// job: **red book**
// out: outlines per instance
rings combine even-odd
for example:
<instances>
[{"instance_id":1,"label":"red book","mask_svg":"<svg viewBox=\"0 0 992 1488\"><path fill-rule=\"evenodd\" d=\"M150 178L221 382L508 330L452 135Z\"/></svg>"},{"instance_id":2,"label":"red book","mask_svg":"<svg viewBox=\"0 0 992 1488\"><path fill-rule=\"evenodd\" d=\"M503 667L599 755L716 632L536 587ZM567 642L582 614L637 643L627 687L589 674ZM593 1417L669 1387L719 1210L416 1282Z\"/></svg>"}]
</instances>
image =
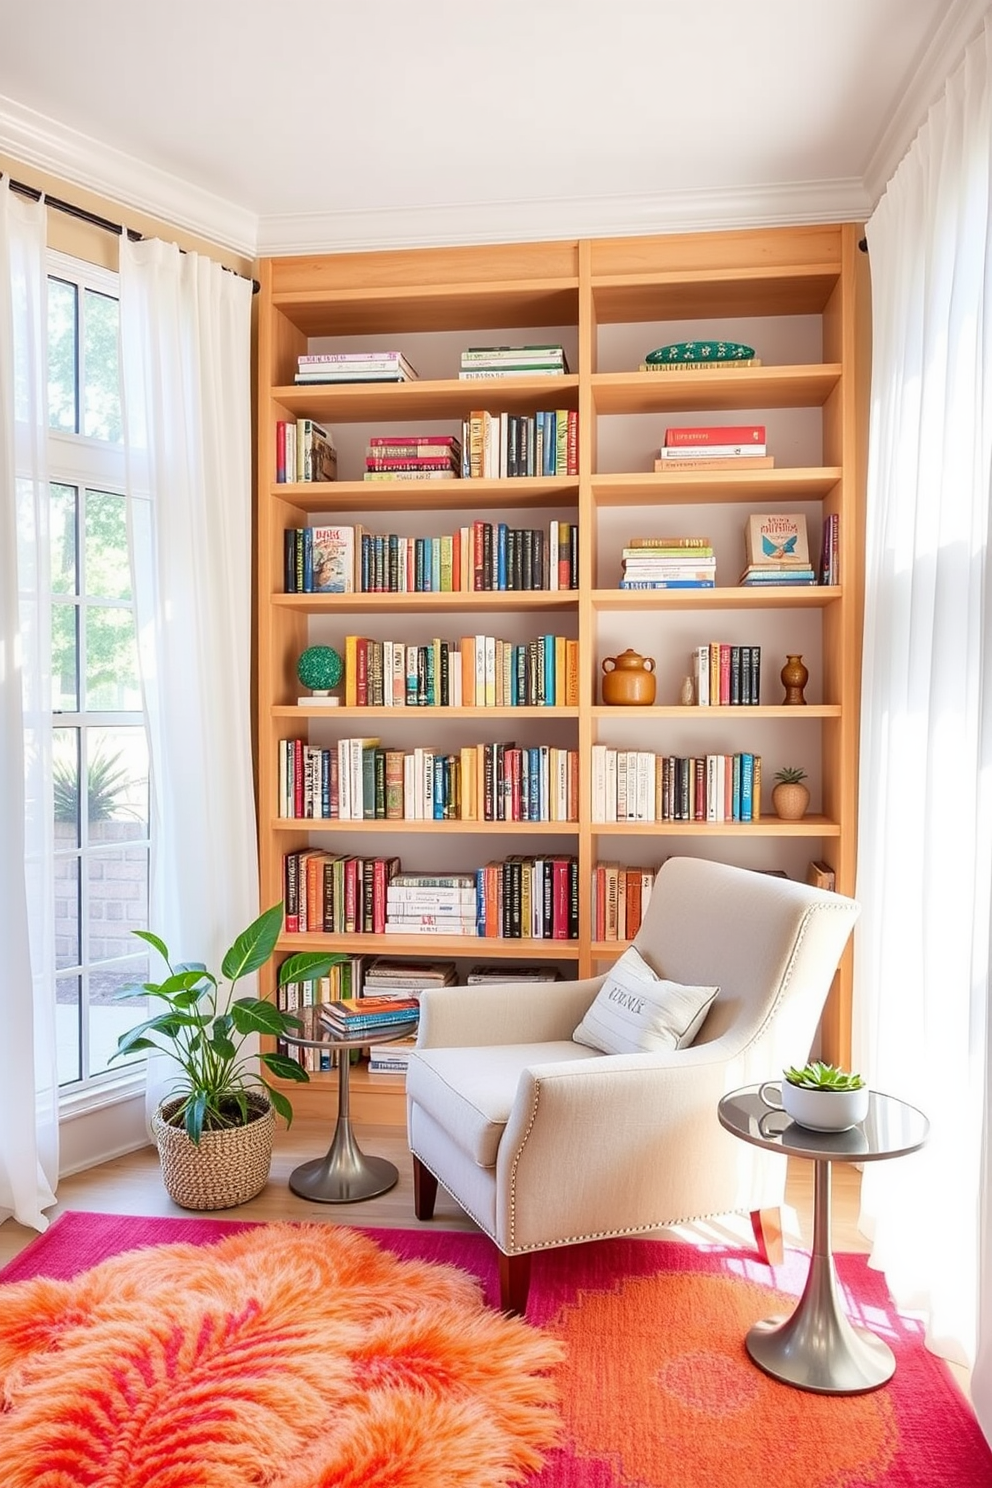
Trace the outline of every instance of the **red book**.
<instances>
[{"instance_id":1,"label":"red book","mask_svg":"<svg viewBox=\"0 0 992 1488\"><path fill-rule=\"evenodd\" d=\"M356 706L368 706L368 649L369 643L366 638L360 637L357 642L356 651Z\"/></svg>"},{"instance_id":2,"label":"red book","mask_svg":"<svg viewBox=\"0 0 992 1488\"><path fill-rule=\"evenodd\" d=\"M285 483L287 479L286 462L286 420L277 420L276 425L276 483Z\"/></svg>"},{"instance_id":3,"label":"red book","mask_svg":"<svg viewBox=\"0 0 992 1488\"><path fill-rule=\"evenodd\" d=\"M745 444L757 444L764 445L766 441L766 425L741 425L739 426L675 426L666 429L665 440L666 447L702 445Z\"/></svg>"},{"instance_id":4,"label":"red book","mask_svg":"<svg viewBox=\"0 0 992 1488\"><path fill-rule=\"evenodd\" d=\"M373 436L369 438L368 442L370 446L397 445L438 446L447 447L458 443L452 435L411 435L403 434L401 435Z\"/></svg>"},{"instance_id":5,"label":"red book","mask_svg":"<svg viewBox=\"0 0 992 1488\"><path fill-rule=\"evenodd\" d=\"M567 860L555 858L552 864L552 939L569 939L569 866Z\"/></svg>"},{"instance_id":6,"label":"red book","mask_svg":"<svg viewBox=\"0 0 992 1488\"><path fill-rule=\"evenodd\" d=\"M730 680L731 646L727 644L721 644L719 654L719 705L726 705L730 704Z\"/></svg>"},{"instance_id":7,"label":"red book","mask_svg":"<svg viewBox=\"0 0 992 1488\"><path fill-rule=\"evenodd\" d=\"M575 409L568 412L567 431L567 475L578 475L578 413Z\"/></svg>"},{"instance_id":8,"label":"red book","mask_svg":"<svg viewBox=\"0 0 992 1488\"><path fill-rule=\"evenodd\" d=\"M303 792L303 779L304 775L303 760L303 739L296 739L292 741L293 751L293 816L301 819L304 815Z\"/></svg>"},{"instance_id":9,"label":"red book","mask_svg":"<svg viewBox=\"0 0 992 1488\"><path fill-rule=\"evenodd\" d=\"M350 856L345 862L344 871L345 903L344 908L344 929L346 933L355 933L359 928L360 896L359 887L362 865L360 860Z\"/></svg>"}]
</instances>

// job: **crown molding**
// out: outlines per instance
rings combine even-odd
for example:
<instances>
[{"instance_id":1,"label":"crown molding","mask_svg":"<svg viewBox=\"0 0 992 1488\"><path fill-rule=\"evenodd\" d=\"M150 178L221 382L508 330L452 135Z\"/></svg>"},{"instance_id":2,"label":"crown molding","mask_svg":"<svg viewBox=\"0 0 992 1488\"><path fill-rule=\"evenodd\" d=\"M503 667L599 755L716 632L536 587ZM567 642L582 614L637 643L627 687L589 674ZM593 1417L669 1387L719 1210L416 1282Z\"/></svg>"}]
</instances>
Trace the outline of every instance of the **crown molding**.
<instances>
[{"instance_id":1,"label":"crown molding","mask_svg":"<svg viewBox=\"0 0 992 1488\"><path fill-rule=\"evenodd\" d=\"M118 204L124 226L129 211L137 211L194 234L249 259L255 257L258 222L255 215L173 175L71 129L9 99L0 96L0 152L70 184L75 184Z\"/></svg>"},{"instance_id":2,"label":"crown molding","mask_svg":"<svg viewBox=\"0 0 992 1488\"><path fill-rule=\"evenodd\" d=\"M595 198L552 198L456 203L262 217L259 222L258 256L289 256L302 253L357 251L630 235L838 221L864 221L869 199L859 179Z\"/></svg>"},{"instance_id":3,"label":"crown molding","mask_svg":"<svg viewBox=\"0 0 992 1488\"><path fill-rule=\"evenodd\" d=\"M864 176L865 185L870 204L870 215L941 93L947 81L960 62L969 44L978 34L992 7L992 0L951 0L925 48L904 90L899 104L889 120L869 160Z\"/></svg>"}]
</instances>

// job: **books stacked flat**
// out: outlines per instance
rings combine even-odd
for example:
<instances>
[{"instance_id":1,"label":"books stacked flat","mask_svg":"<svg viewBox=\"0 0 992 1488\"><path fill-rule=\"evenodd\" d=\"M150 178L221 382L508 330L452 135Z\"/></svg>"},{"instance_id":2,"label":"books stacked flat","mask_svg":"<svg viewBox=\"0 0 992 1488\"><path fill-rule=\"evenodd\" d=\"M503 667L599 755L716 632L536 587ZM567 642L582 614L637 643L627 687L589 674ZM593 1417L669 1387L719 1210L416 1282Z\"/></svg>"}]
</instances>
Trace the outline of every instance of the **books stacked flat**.
<instances>
[{"instance_id":1,"label":"books stacked flat","mask_svg":"<svg viewBox=\"0 0 992 1488\"><path fill-rule=\"evenodd\" d=\"M451 435L398 435L373 436L366 448L366 466L364 479L368 481L396 480L455 479L461 476L462 447L459 439Z\"/></svg>"},{"instance_id":2,"label":"books stacked flat","mask_svg":"<svg viewBox=\"0 0 992 1488\"><path fill-rule=\"evenodd\" d=\"M353 1036L410 1024L419 1018L419 1000L412 997L399 998L370 996L344 998L319 1004L319 1018L331 1031L343 1036Z\"/></svg>"},{"instance_id":3,"label":"books stacked flat","mask_svg":"<svg viewBox=\"0 0 992 1488\"><path fill-rule=\"evenodd\" d=\"M462 352L459 380L538 376L561 376L569 371L563 347L554 343L517 347L503 346L471 347Z\"/></svg>"},{"instance_id":4,"label":"books stacked flat","mask_svg":"<svg viewBox=\"0 0 992 1488\"><path fill-rule=\"evenodd\" d=\"M774 467L774 457L767 454L765 425L714 425L710 426L679 426L666 429L665 442L654 465L656 472L669 473L704 469L710 472L737 469Z\"/></svg>"},{"instance_id":5,"label":"books stacked flat","mask_svg":"<svg viewBox=\"0 0 992 1488\"><path fill-rule=\"evenodd\" d=\"M418 373L400 351L360 351L344 353L303 354L298 357L298 368L294 381L299 385L335 383L400 382L417 379Z\"/></svg>"},{"instance_id":6,"label":"books stacked flat","mask_svg":"<svg viewBox=\"0 0 992 1488\"><path fill-rule=\"evenodd\" d=\"M477 936L477 902L476 877L474 873L437 874L405 872L395 874L387 886L385 933Z\"/></svg>"},{"instance_id":7,"label":"books stacked flat","mask_svg":"<svg viewBox=\"0 0 992 1488\"><path fill-rule=\"evenodd\" d=\"M814 585L817 581L815 572L810 563L805 516L801 514L757 514L749 517L745 527L746 566L739 581L744 586L779 585Z\"/></svg>"},{"instance_id":8,"label":"books stacked flat","mask_svg":"<svg viewBox=\"0 0 992 1488\"><path fill-rule=\"evenodd\" d=\"M623 575L618 586L623 589L715 588L715 558L712 546L707 537L635 537L622 550Z\"/></svg>"},{"instance_id":9,"label":"books stacked flat","mask_svg":"<svg viewBox=\"0 0 992 1488\"><path fill-rule=\"evenodd\" d=\"M761 365L761 359L755 356L754 348L735 342L716 340L702 341L686 341L667 344L648 353L638 370L653 372L670 370L679 371L726 371L742 367L756 367Z\"/></svg>"},{"instance_id":10,"label":"books stacked flat","mask_svg":"<svg viewBox=\"0 0 992 1488\"><path fill-rule=\"evenodd\" d=\"M396 999L419 998L423 990L452 984L456 979L454 961L415 962L377 956L370 962L366 971L364 986L365 995ZM368 1067L372 1074L405 1074L417 1038L413 1032L400 1038L370 1045Z\"/></svg>"}]
</instances>

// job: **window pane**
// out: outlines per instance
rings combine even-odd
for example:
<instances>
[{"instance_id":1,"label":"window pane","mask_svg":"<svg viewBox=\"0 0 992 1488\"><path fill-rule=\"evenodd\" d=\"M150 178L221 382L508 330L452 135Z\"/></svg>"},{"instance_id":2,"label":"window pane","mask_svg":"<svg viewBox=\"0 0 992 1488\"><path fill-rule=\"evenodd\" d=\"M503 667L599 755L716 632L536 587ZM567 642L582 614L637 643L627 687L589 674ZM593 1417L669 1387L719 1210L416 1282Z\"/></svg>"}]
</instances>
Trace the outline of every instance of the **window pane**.
<instances>
[{"instance_id":1,"label":"window pane","mask_svg":"<svg viewBox=\"0 0 992 1488\"><path fill-rule=\"evenodd\" d=\"M73 433L78 431L77 396L77 287L58 279L49 279L48 308L48 376L49 422L52 428Z\"/></svg>"},{"instance_id":2,"label":"window pane","mask_svg":"<svg viewBox=\"0 0 992 1488\"><path fill-rule=\"evenodd\" d=\"M96 849L87 855L88 908L88 959L91 965L132 955L141 945L133 936L133 930L148 928L148 852L142 824L136 821L115 820L92 823L90 830L90 843Z\"/></svg>"},{"instance_id":3,"label":"window pane","mask_svg":"<svg viewBox=\"0 0 992 1488\"><path fill-rule=\"evenodd\" d=\"M91 437L119 443L122 437L119 386L118 340L119 334L119 306L117 300L87 288L84 292L85 301L84 366L84 434Z\"/></svg>"},{"instance_id":4,"label":"window pane","mask_svg":"<svg viewBox=\"0 0 992 1488\"><path fill-rule=\"evenodd\" d=\"M82 1070L81 1035L81 995L80 978L76 976L56 978L56 1026L58 1079L60 1084L76 1082L81 1078Z\"/></svg>"},{"instance_id":5,"label":"window pane","mask_svg":"<svg viewBox=\"0 0 992 1488\"><path fill-rule=\"evenodd\" d=\"M85 583L87 596L92 598L131 599L131 587L126 520L126 500L124 496L88 490L86 494L85 517Z\"/></svg>"},{"instance_id":6,"label":"window pane","mask_svg":"<svg viewBox=\"0 0 992 1488\"><path fill-rule=\"evenodd\" d=\"M86 662L85 709L99 712L129 712L141 708L134 616L131 611L122 607L90 605L85 609Z\"/></svg>"},{"instance_id":7,"label":"window pane","mask_svg":"<svg viewBox=\"0 0 992 1488\"><path fill-rule=\"evenodd\" d=\"M78 708L78 606L73 602L53 603L51 615L52 673L52 707L54 712L76 712Z\"/></svg>"},{"instance_id":8,"label":"window pane","mask_svg":"<svg viewBox=\"0 0 992 1488\"><path fill-rule=\"evenodd\" d=\"M136 959L104 969L93 969L89 979L89 1038L90 1042L88 1076L98 1075L109 1069L119 1071L145 1060L144 1053L109 1062L116 1049L118 1037L144 1020L149 1014L149 999L145 996L116 1000L116 994L126 986L146 983L149 979L148 956L144 955Z\"/></svg>"},{"instance_id":9,"label":"window pane","mask_svg":"<svg viewBox=\"0 0 992 1488\"><path fill-rule=\"evenodd\" d=\"M55 908L56 970L79 966L81 958L79 900L79 854L64 854L55 857ZM59 824L56 824L56 840L58 844Z\"/></svg>"},{"instance_id":10,"label":"window pane","mask_svg":"<svg viewBox=\"0 0 992 1488\"><path fill-rule=\"evenodd\" d=\"M55 853L77 849L79 845L79 733L78 729L56 728L53 732L53 773L54 795Z\"/></svg>"},{"instance_id":11,"label":"window pane","mask_svg":"<svg viewBox=\"0 0 992 1488\"><path fill-rule=\"evenodd\" d=\"M113 728L92 728L87 733L88 818L91 843L97 841L93 831L96 824L110 822L136 825L139 831L123 834L128 838L147 836L148 816L148 759L146 738L143 727L121 727ZM147 921L142 917L134 923L144 926Z\"/></svg>"},{"instance_id":12,"label":"window pane","mask_svg":"<svg viewBox=\"0 0 992 1488\"><path fill-rule=\"evenodd\" d=\"M50 520L51 564L52 589L57 594L75 594L77 590L77 490L69 485L53 483L51 487Z\"/></svg>"}]
</instances>

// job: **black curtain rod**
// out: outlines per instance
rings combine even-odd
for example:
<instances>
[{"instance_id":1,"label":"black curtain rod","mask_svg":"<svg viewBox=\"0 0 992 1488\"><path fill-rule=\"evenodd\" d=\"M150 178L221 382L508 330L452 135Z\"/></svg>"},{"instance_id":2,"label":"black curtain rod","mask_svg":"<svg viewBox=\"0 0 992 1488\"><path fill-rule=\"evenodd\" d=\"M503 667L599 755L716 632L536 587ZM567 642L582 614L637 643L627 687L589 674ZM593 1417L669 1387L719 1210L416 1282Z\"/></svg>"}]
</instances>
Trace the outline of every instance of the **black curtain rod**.
<instances>
[{"instance_id":1,"label":"black curtain rod","mask_svg":"<svg viewBox=\"0 0 992 1488\"><path fill-rule=\"evenodd\" d=\"M38 202L43 196L47 206L118 236L123 236L125 232L130 241L139 242L144 240L144 234L132 229L126 229L121 225L83 208L53 196L36 188L8 177L9 188ZM260 289L259 281L251 279L253 294L257 294ZM222 265L228 273L238 272ZM247 277L238 273L238 277Z\"/></svg>"}]
</instances>

